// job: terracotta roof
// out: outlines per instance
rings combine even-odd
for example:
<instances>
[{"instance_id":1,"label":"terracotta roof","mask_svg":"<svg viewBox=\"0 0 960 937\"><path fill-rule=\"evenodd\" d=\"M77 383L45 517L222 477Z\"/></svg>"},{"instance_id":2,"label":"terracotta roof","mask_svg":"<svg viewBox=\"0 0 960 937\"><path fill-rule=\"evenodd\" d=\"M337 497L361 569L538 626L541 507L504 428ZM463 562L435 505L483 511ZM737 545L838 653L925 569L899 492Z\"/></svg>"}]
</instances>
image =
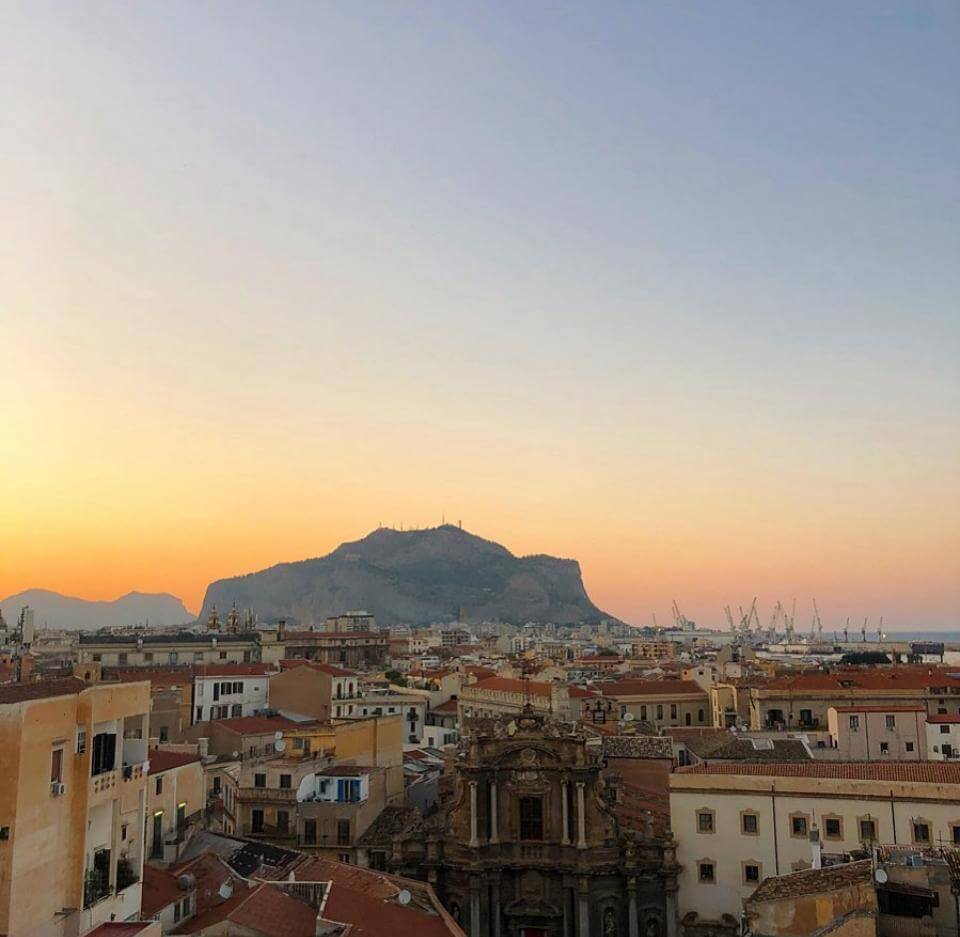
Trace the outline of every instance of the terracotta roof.
<instances>
[{"instance_id":1,"label":"terracotta roof","mask_svg":"<svg viewBox=\"0 0 960 937\"><path fill-rule=\"evenodd\" d=\"M804 870L790 874L766 877L747 900L751 904L762 901L791 899L806 895L816 894L850 888L872 881L872 860L861 861L815 869Z\"/></svg>"},{"instance_id":2,"label":"terracotta roof","mask_svg":"<svg viewBox=\"0 0 960 937\"><path fill-rule=\"evenodd\" d=\"M837 707L833 707L837 713L859 713L872 712L877 713L900 712L925 712L925 707L921 705L900 705L892 704L890 705L876 705L860 706L852 705Z\"/></svg>"},{"instance_id":3,"label":"terracotta roof","mask_svg":"<svg viewBox=\"0 0 960 937\"><path fill-rule=\"evenodd\" d=\"M496 671L492 668L476 665L472 665L464 668L466 673L476 677L480 680L486 679L496 675Z\"/></svg>"},{"instance_id":4,"label":"terracotta roof","mask_svg":"<svg viewBox=\"0 0 960 937\"><path fill-rule=\"evenodd\" d=\"M926 718L926 722L932 724L951 724L960 723L960 714L937 713L939 714L928 714Z\"/></svg>"},{"instance_id":5,"label":"terracotta roof","mask_svg":"<svg viewBox=\"0 0 960 937\"><path fill-rule=\"evenodd\" d=\"M568 686L568 693L571 698L593 698L601 695L596 691L573 685Z\"/></svg>"},{"instance_id":6,"label":"terracotta roof","mask_svg":"<svg viewBox=\"0 0 960 937\"><path fill-rule=\"evenodd\" d=\"M826 762L815 761L801 764L712 764L680 767L674 770L676 774L748 775L776 777L803 777L832 779L949 784L960 784L960 764L940 762L902 762L868 763Z\"/></svg>"},{"instance_id":7,"label":"terracotta roof","mask_svg":"<svg viewBox=\"0 0 960 937\"><path fill-rule=\"evenodd\" d=\"M284 658L279 662L281 670L286 670L301 666L307 666L314 670L322 672L332 676L344 677L353 676L358 676L356 672L339 667L335 665L310 660L303 658Z\"/></svg>"},{"instance_id":8,"label":"terracotta roof","mask_svg":"<svg viewBox=\"0 0 960 937\"><path fill-rule=\"evenodd\" d=\"M458 710L458 700L452 698L432 708L431 712L450 713L456 713Z\"/></svg>"},{"instance_id":9,"label":"terracotta roof","mask_svg":"<svg viewBox=\"0 0 960 937\"><path fill-rule=\"evenodd\" d=\"M141 914L146 917L151 917L172 903L180 900L193 889L184 890L180 889L177 875L165 869L158 868L145 862L143 866L142 887Z\"/></svg>"},{"instance_id":10,"label":"terracotta roof","mask_svg":"<svg viewBox=\"0 0 960 937\"><path fill-rule=\"evenodd\" d=\"M428 913L411 905L406 906L386 900L375 898L335 882L328 895L323 910L323 917L328 920L351 925L349 932L350 937L396 937L400 934L410 934L419 937L447 937L463 932L451 928L441 916Z\"/></svg>"},{"instance_id":11,"label":"terracotta roof","mask_svg":"<svg viewBox=\"0 0 960 937\"><path fill-rule=\"evenodd\" d=\"M335 765L328 768L316 770L316 775L324 777L357 777L371 773L374 769L367 766Z\"/></svg>"},{"instance_id":12,"label":"terracotta roof","mask_svg":"<svg viewBox=\"0 0 960 937\"><path fill-rule=\"evenodd\" d=\"M272 885L263 885L229 914L230 920L238 926L248 928L268 937L315 937L318 913L309 905L284 893L280 888Z\"/></svg>"},{"instance_id":13,"label":"terracotta roof","mask_svg":"<svg viewBox=\"0 0 960 937\"><path fill-rule=\"evenodd\" d=\"M552 684L535 681L527 681L515 678L495 677L486 678L464 688L462 695L472 691L510 693L524 695L528 693L533 696L550 697L552 690Z\"/></svg>"},{"instance_id":14,"label":"terracotta roof","mask_svg":"<svg viewBox=\"0 0 960 937\"><path fill-rule=\"evenodd\" d=\"M604 684L599 687L603 695L616 697L633 696L659 696L685 694L692 695L707 696L707 692L694 682L682 680L621 680L608 684Z\"/></svg>"},{"instance_id":15,"label":"terracotta roof","mask_svg":"<svg viewBox=\"0 0 960 937\"><path fill-rule=\"evenodd\" d=\"M199 754L195 752L180 752L157 749L149 749L147 755L150 766L148 774L152 775L194 763L199 763L201 759Z\"/></svg>"},{"instance_id":16,"label":"terracotta roof","mask_svg":"<svg viewBox=\"0 0 960 937\"><path fill-rule=\"evenodd\" d=\"M195 677L200 678L208 678L234 676L265 676L276 672L275 668L267 664L249 663L238 663L234 664L214 664L208 665L204 664L195 666Z\"/></svg>"},{"instance_id":17,"label":"terracotta roof","mask_svg":"<svg viewBox=\"0 0 960 937\"><path fill-rule=\"evenodd\" d=\"M87 686L85 682L77 678L70 677L64 679L44 680L27 683L4 685L0 686L0 704L13 704L26 701L72 695L76 695Z\"/></svg>"},{"instance_id":18,"label":"terracotta roof","mask_svg":"<svg viewBox=\"0 0 960 937\"><path fill-rule=\"evenodd\" d=\"M122 682L141 680L149 680L154 686L170 686L187 685L193 682L194 676L194 668L190 666L176 668L172 667L167 668L157 667L132 667L110 668L108 672Z\"/></svg>"},{"instance_id":19,"label":"terracotta roof","mask_svg":"<svg viewBox=\"0 0 960 937\"><path fill-rule=\"evenodd\" d=\"M749 680L741 685L762 690L806 691L839 691L855 689L895 691L900 690L924 690L933 687L960 686L960 670L956 668L899 665L895 666L837 670L829 673L815 673L791 675L765 680Z\"/></svg>"},{"instance_id":20,"label":"terracotta roof","mask_svg":"<svg viewBox=\"0 0 960 937\"><path fill-rule=\"evenodd\" d=\"M86 937L135 937L153 924L153 921L130 921L128 922L105 922L87 933Z\"/></svg>"},{"instance_id":21,"label":"terracotta roof","mask_svg":"<svg viewBox=\"0 0 960 937\"><path fill-rule=\"evenodd\" d=\"M315 722L298 722L279 715L273 716L250 716L216 720L215 725L239 734L260 734L282 730L290 730L316 724Z\"/></svg>"}]
</instances>

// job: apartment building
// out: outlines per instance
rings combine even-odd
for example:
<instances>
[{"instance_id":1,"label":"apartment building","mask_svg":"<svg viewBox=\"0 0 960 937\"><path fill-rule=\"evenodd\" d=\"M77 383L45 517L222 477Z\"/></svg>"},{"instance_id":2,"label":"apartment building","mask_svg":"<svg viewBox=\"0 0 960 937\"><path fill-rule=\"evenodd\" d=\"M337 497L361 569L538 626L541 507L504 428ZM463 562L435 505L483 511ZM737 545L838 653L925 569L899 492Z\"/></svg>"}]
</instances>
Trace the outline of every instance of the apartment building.
<instances>
[{"instance_id":1,"label":"apartment building","mask_svg":"<svg viewBox=\"0 0 960 937\"><path fill-rule=\"evenodd\" d=\"M179 859L183 845L193 831L203 826L203 811L205 804L205 784L200 755L196 750L177 751L154 748L149 750L149 774L147 786L146 829L145 845L148 859L156 863L168 864Z\"/></svg>"},{"instance_id":2,"label":"apartment building","mask_svg":"<svg viewBox=\"0 0 960 937\"><path fill-rule=\"evenodd\" d=\"M295 714L322 721L353 715L355 702L360 695L360 680L356 672L334 665L313 661L292 659L280 661L281 671L270 677L270 700L272 708L283 714Z\"/></svg>"},{"instance_id":3,"label":"apartment building","mask_svg":"<svg viewBox=\"0 0 960 937\"><path fill-rule=\"evenodd\" d=\"M926 716L926 722L924 727L926 758L938 761L955 759L960 758L960 714L938 714Z\"/></svg>"},{"instance_id":4,"label":"apartment building","mask_svg":"<svg viewBox=\"0 0 960 937\"><path fill-rule=\"evenodd\" d=\"M686 726L703 726L711 724L710 697L705 689L693 681L681 680L647 680L626 679L598 686L604 699L612 701L621 718L628 715L634 720L649 723L657 727Z\"/></svg>"},{"instance_id":5,"label":"apartment building","mask_svg":"<svg viewBox=\"0 0 960 937\"><path fill-rule=\"evenodd\" d=\"M330 632L341 633L345 632L354 633L378 632L375 616L365 611L349 611L340 615L327 617L325 623L325 631Z\"/></svg>"},{"instance_id":6,"label":"apartment building","mask_svg":"<svg viewBox=\"0 0 960 937\"><path fill-rule=\"evenodd\" d=\"M496 676L488 676L473 683L462 686L458 699L458 722L462 725L464 718L490 717L508 713L521 713L528 704L535 711L563 721L572 721L577 717L578 709L571 701L568 687L563 684Z\"/></svg>"},{"instance_id":7,"label":"apartment building","mask_svg":"<svg viewBox=\"0 0 960 937\"><path fill-rule=\"evenodd\" d=\"M78 663L97 662L106 667L128 667L257 662L261 659L261 634L256 632L203 634L184 631L176 634L157 634L147 633L124 635L107 635L95 633L80 634L77 647Z\"/></svg>"},{"instance_id":8,"label":"apartment building","mask_svg":"<svg viewBox=\"0 0 960 937\"><path fill-rule=\"evenodd\" d=\"M831 753L842 761L904 760L908 761L927 760L926 729L927 714L923 705L889 705L882 706L854 705L828 708L827 723Z\"/></svg>"},{"instance_id":9,"label":"apartment building","mask_svg":"<svg viewBox=\"0 0 960 937\"><path fill-rule=\"evenodd\" d=\"M20 937L81 937L105 922L136 920L139 915L143 855L147 744L149 729L149 684L145 682L88 686L76 677L0 687L0 870L0 933Z\"/></svg>"},{"instance_id":10,"label":"apartment building","mask_svg":"<svg viewBox=\"0 0 960 937\"><path fill-rule=\"evenodd\" d=\"M190 726L192 719L192 705L194 689L194 668L190 666L162 667L155 666L110 668L103 673L103 679L124 682L150 680L150 718L151 736L162 743L182 741L184 730Z\"/></svg>"},{"instance_id":11,"label":"apartment building","mask_svg":"<svg viewBox=\"0 0 960 937\"><path fill-rule=\"evenodd\" d=\"M920 705L931 715L960 713L960 671L923 665L899 665L884 667L854 669L848 668L834 671L787 675L761 680L754 678L718 685L714 689L718 704L714 712L714 725L725 727L743 720L750 729L781 728L807 730L825 729L827 722L827 714L830 707L866 706Z\"/></svg>"},{"instance_id":12,"label":"apartment building","mask_svg":"<svg viewBox=\"0 0 960 937\"><path fill-rule=\"evenodd\" d=\"M296 658L314 660L324 663L334 664L350 669L367 669L376 667L385 661L389 653L389 634L385 632L284 631L279 639L283 649L283 658Z\"/></svg>"},{"instance_id":13,"label":"apartment building","mask_svg":"<svg viewBox=\"0 0 960 937\"><path fill-rule=\"evenodd\" d=\"M193 723L251 716L267 708L269 695L270 675L275 672L275 668L262 664L220 664L214 665L201 665L195 668L193 695Z\"/></svg>"},{"instance_id":14,"label":"apartment building","mask_svg":"<svg viewBox=\"0 0 960 937\"><path fill-rule=\"evenodd\" d=\"M387 716L400 716L403 722L403 740L405 744L421 744L423 741L429 703L429 693L401 692L393 690L365 693L355 701L355 705L350 703L335 706L336 714L348 719Z\"/></svg>"},{"instance_id":15,"label":"apartment building","mask_svg":"<svg viewBox=\"0 0 960 937\"><path fill-rule=\"evenodd\" d=\"M671 828L677 840L677 859L683 871L679 878L678 911L682 934L703 934L710 928L719 937L737 935L743 904L765 877L807 869L834 854L842 858L870 843L924 847L942 843L960 843L960 764L929 762L874 762L852 763L811 762L794 764L705 764L677 769L670 777Z\"/></svg>"}]
</instances>

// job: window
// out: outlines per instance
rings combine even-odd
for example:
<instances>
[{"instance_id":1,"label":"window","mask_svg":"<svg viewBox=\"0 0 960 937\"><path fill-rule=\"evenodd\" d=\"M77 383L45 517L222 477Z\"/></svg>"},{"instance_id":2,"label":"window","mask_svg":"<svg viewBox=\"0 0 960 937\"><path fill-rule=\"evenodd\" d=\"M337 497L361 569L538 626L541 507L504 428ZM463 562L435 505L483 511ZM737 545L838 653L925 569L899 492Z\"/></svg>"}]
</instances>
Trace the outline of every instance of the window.
<instances>
[{"instance_id":1,"label":"window","mask_svg":"<svg viewBox=\"0 0 960 937\"><path fill-rule=\"evenodd\" d=\"M222 786L222 777L218 775L214 777L212 783L212 788L215 795L219 796L221 792Z\"/></svg>"},{"instance_id":2,"label":"window","mask_svg":"<svg viewBox=\"0 0 960 937\"><path fill-rule=\"evenodd\" d=\"M712 811L699 811L697 814L697 829L699 833L714 833L714 815Z\"/></svg>"},{"instance_id":3,"label":"window","mask_svg":"<svg viewBox=\"0 0 960 937\"><path fill-rule=\"evenodd\" d=\"M256 773L254 776L254 788L266 788L266 773Z\"/></svg>"},{"instance_id":4,"label":"window","mask_svg":"<svg viewBox=\"0 0 960 937\"><path fill-rule=\"evenodd\" d=\"M702 724L705 720L705 711L701 707L698 711L698 722Z\"/></svg>"},{"instance_id":5,"label":"window","mask_svg":"<svg viewBox=\"0 0 960 937\"><path fill-rule=\"evenodd\" d=\"M226 651L220 651L219 654L219 659L222 660L226 660L228 655Z\"/></svg>"},{"instance_id":6,"label":"window","mask_svg":"<svg viewBox=\"0 0 960 937\"><path fill-rule=\"evenodd\" d=\"M199 722L203 721L203 710L202 706L196 706L196 721Z\"/></svg>"},{"instance_id":7,"label":"window","mask_svg":"<svg viewBox=\"0 0 960 937\"><path fill-rule=\"evenodd\" d=\"M278 810L276 815L278 832L283 833L287 833L289 829L289 812L285 810Z\"/></svg>"},{"instance_id":8,"label":"window","mask_svg":"<svg viewBox=\"0 0 960 937\"><path fill-rule=\"evenodd\" d=\"M51 759L51 774L50 778L51 782L62 782L63 754L63 748L59 747L52 750Z\"/></svg>"},{"instance_id":9,"label":"window","mask_svg":"<svg viewBox=\"0 0 960 937\"><path fill-rule=\"evenodd\" d=\"M895 715L889 714L885 716L885 728L888 730L894 730L896 727Z\"/></svg>"},{"instance_id":10,"label":"window","mask_svg":"<svg viewBox=\"0 0 960 937\"><path fill-rule=\"evenodd\" d=\"M913 838L915 843L922 844L930 843L930 826L928 822L924 820L915 820L912 825L913 827Z\"/></svg>"},{"instance_id":11,"label":"window","mask_svg":"<svg viewBox=\"0 0 960 937\"><path fill-rule=\"evenodd\" d=\"M677 719L678 711L677 704L670 704L670 719Z\"/></svg>"},{"instance_id":12,"label":"window","mask_svg":"<svg viewBox=\"0 0 960 937\"><path fill-rule=\"evenodd\" d=\"M860 723L859 715L850 715L849 718L849 728L853 731L858 731Z\"/></svg>"},{"instance_id":13,"label":"window","mask_svg":"<svg viewBox=\"0 0 960 937\"><path fill-rule=\"evenodd\" d=\"M153 652L144 652L143 657L145 663L153 663Z\"/></svg>"},{"instance_id":14,"label":"window","mask_svg":"<svg viewBox=\"0 0 960 937\"><path fill-rule=\"evenodd\" d=\"M234 719L242 716L242 704L233 704L231 708L231 715Z\"/></svg>"},{"instance_id":15,"label":"window","mask_svg":"<svg viewBox=\"0 0 960 937\"><path fill-rule=\"evenodd\" d=\"M351 857L349 853L339 853L338 856L338 861L345 864L351 864Z\"/></svg>"},{"instance_id":16,"label":"window","mask_svg":"<svg viewBox=\"0 0 960 937\"><path fill-rule=\"evenodd\" d=\"M251 813L252 827L252 832L257 833L263 833L264 817L264 813L262 809L253 809Z\"/></svg>"},{"instance_id":17,"label":"window","mask_svg":"<svg viewBox=\"0 0 960 937\"><path fill-rule=\"evenodd\" d=\"M386 871L386 853L379 851L371 851L369 854L369 867L374 870L381 871Z\"/></svg>"},{"instance_id":18,"label":"window","mask_svg":"<svg viewBox=\"0 0 960 937\"><path fill-rule=\"evenodd\" d=\"M163 789L163 781L162 776L157 776L155 782L155 796L161 796Z\"/></svg>"},{"instance_id":19,"label":"window","mask_svg":"<svg viewBox=\"0 0 960 937\"><path fill-rule=\"evenodd\" d=\"M954 845L960 845L960 824L955 823L950 825L951 835L951 839Z\"/></svg>"},{"instance_id":20,"label":"window","mask_svg":"<svg viewBox=\"0 0 960 937\"><path fill-rule=\"evenodd\" d=\"M760 864L748 862L743 864L743 878L744 884L757 884L760 880Z\"/></svg>"},{"instance_id":21,"label":"window","mask_svg":"<svg viewBox=\"0 0 960 937\"><path fill-rule=\"evenodd\" d=\"M859 824L860 840L863 842L872 842L876 840L876 821L872 819L860 819Z\"/></svg>"},{"instance_id":22,"label":"window","mask_svg":"<svg viewBox=\"0 0 960 937\"><path fill-rule=\"evenodd\" d=\"M292 781L292 776L289 774L281 774L279 777L279 784L281 789L291 789Z\"/></svg>"},{"instance_id":23,"label":"window","mask_svg":"<svg viewBox=\"0 0 960 937\"><path fill-rule=\"evenodd\" d=\"M914 744L911 740L905 743L905 748L906 752L910 753L914 752Z\"/></svg>"},{"instance_id":24,"label":"window","mask_svg":"<svg viewBox=\"0 0 960 937\"><path fill-rule=\"evenodd\" d=\"M806 815L795 814L791 816L791 835L794 837L806 837L808 834L808 819Z\"/></svg>"},{"instance_id":25,"label":"window","mask_svg":"<svg viewBox=\"0 0 960 937\"><path fill-rule=\"evenodd\" d=\"M657 704L657 720L663 720L664 709L662 704Z\"/></svg>"},{"instance_id":26,"label":"window","mask_svg":"<svg viewBox=\"0 0 960 937\"><path fill-rule=\"evenodd\" d=\"M824 838L828 839L837 840L842 839L842 819L835 817L828 817L824 819Z\"/></svg>"},{"instance_id":27,"label":"window","mask_svg":"<svg viewBox=\"0 0 960 937\"><path fill-rule=\"evenodd\" d=\"M350 831L350 821L348 820L342 819L337 821L337 845L349 845L351 840Z\"/></svg>"},{"instance_id":28,"label":"window","mask_svg":"<svg viewBox=\"0 0 960 937\"><path fill-rule=\"evenodd\" d=\"M709 860L703 860L698 863L698 876L700 883L711 884L715 883L715 863Z\"/></svg>"},{"instance_id":29,"label":"window","mask_svg":"<svg viewBox=\"0 0 960 937\"><path fill-rule=\"evenodd\" d=\"M313 819L304 820L303 835L303 840L304 844L316 844L317 840L317 822Z\"/></svg>"},{"instance_id":30,"label":"window","mask_svg":"<svg viewBox=\"0 0 960 937\"><path fill-rule=\"evenodd\" d=\"M885 742L879 742L879 748L880 754L889 754L889 743Z\"/></svg>"},{"instance_id":31,"label":"window","mask_svg":"<svg viewBox=\"0 0 960 937\"><path fill-rule=\"evenodd\" d=\"M91 776L96 776L114 770L116 758L116 735L112 733L100 733L94 736L91 764Z\"/></svg>"},{"instance_id":32,"label":"window","mask_svg":"<svg viewBox=\"0 0 960 937\"><path fill-rule=\"evenodd\" d=\"M640 718L643 722L647 720L647 707L645 703L640 706ZM621 707L624 709L626 707ZM620 714L624 715L625 713Z\"/></svg>"},{"instance_id":33,"label":"window","mask_svg":"<svg viewBox=\"0 0 960 937\"><path fill-rule=\"evenodd\" d=\"M243 693L243 681L233 682L233 693Z\"/></svg>"},{"instance_id":34,"label":"window","mask_svg":"<svg viewBox=\"0 0 960 937\"><path fill-rule=\"evenodd\" d=\"M941 724L939 730L940 734L949 734L949 725L945 724Z\"/></svg>"},{"instance_id":35,"label":"window","mask_svg":"<svg viewBox=\"0 0 960 937\"><path fill-rule=\"evenodd\" d=\"M539 840L543 838L543 800L539 797L526 796L518 798L519 814L519 836L521 840Z\"/></svg>"},{"instance_id":36,"label":"window","mask_svg":"<svg viewBox=\"0 0 960 937\"><path fill-rule=\"evenodd\" d=\"M742 813L742 832L746 835L759 835L759 818L757 814L753 813Z\"/></svg>"}]
</instances>

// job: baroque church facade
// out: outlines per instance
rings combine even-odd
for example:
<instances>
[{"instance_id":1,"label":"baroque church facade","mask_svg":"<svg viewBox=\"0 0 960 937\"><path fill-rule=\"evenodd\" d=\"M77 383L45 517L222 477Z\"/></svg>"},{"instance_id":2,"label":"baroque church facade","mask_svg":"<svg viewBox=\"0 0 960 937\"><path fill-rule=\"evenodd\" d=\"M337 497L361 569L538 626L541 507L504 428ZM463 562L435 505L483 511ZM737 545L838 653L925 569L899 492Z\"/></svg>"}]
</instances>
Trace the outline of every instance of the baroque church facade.
<instances>
[{"instance_id":1,"label":"baroque church facade","mask_svg":"<svg viewBox=\"0 0 960 937\"><path fill-rule=\"evenodd\" d=\"M662 815L640 808L624 811L624 773L617 768L648 758L670 761L661 738L604 738L528 710L519 715L469 720L452 768L452 786L433 814L423 819L417 811L403 809L389 813L363 837L368 863L429 881L445 905L470 937L675 937L676 860L673 840Z\"/></svg>"}]
</instances>

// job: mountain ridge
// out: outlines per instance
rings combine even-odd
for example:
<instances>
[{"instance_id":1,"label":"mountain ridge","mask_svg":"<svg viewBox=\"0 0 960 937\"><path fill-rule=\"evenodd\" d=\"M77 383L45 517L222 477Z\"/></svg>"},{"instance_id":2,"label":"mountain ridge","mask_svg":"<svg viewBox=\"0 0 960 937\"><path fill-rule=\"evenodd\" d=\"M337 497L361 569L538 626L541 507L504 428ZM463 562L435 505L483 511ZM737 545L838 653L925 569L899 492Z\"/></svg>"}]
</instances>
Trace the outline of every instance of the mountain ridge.
<instances>
[{"instance_id":1,"label":"mountain ridge","mask_svg":"<svg viewBox=\"0 0 960 937\"><path fill-rule=\"evenodd\" d=\"M308 625L353 608L364 608L375 615L379 623L420 625L455 619L462 610L467 620L548 621L564 624L613 618L593 604L585 589L578 560L540 554L518 557L501 545L449 524L406 532L380 527L359 540L347 541L324 556L280 563L264 569L216 581L208 585L199 619L206 620L215 604L221 613L235 603L240 608L252 608L263 621L284 618L293 624Z\"/></svg>"},{"instance_id":2,"label":"mountain ridge","mask_svg":"<svg viewBox=\"0 0 960 937\"><path fill-rule=\"evenodd\" d=\"M194 617L179 598L169 593L147 593L134 590L112 600L88 600L41 588L32 588L11 595L0 601L0 610L8 625L14 625L23 606L29 605L34 611L36 626L77 630L111 626L143 624L148 621L155 626L184 624L193 621Z\"/></svg>"}]
</instances>

